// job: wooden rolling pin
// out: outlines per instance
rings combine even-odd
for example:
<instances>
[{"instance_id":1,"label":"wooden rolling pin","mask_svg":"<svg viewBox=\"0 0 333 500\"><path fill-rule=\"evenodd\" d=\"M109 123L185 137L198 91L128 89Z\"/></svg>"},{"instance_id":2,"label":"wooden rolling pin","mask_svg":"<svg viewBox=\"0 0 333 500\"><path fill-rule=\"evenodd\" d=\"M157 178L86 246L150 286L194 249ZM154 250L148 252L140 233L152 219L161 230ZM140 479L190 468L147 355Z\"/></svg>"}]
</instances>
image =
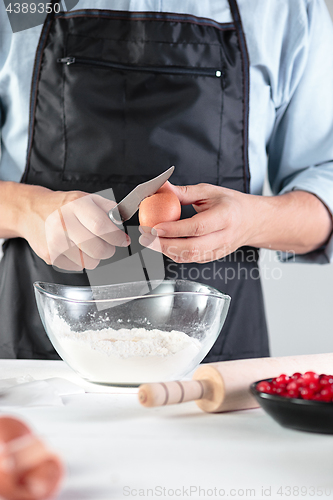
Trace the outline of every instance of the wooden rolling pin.
<instances>
[{"instance_id":1,"label":"wooden rolling pin","mask_svg":"<svg viewBox=\"0 0 333 500\"><path fill-rule=\"evenodd\" d=\"M138 395L139 401L143 406L150 407L182 403L189 401L195 401L200 408L207 412L221 412L252 408L260 406L251 394L249 387L253 382L263 379L276 377L283 373L290 375L296 372L303 373L307 371L313 371L319 373L333 374L333 353L327 354L308 355L271 358L258 358L218 362L209 364L202 364L195 372L191 381L179 381L144 384L139 387Z\"/></svg>"}]
</instances>

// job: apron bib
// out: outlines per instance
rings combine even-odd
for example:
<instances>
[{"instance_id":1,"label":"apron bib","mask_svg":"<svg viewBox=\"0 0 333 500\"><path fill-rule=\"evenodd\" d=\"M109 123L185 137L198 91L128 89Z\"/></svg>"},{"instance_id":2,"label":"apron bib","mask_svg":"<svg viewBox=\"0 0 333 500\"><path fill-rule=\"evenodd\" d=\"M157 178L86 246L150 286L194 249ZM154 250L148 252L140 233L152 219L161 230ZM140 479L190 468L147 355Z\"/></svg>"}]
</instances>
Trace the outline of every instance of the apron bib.
<instances>
[{"instance_id":1,"label":"apron bib","mask_svg":"<svg viewBox=\"0 0 333 500\"><path fill-rule=\"evenodd\" d=\"M220 24L212 20L186 15L149 12L127 12L104 10L82 10L49 14L45 21L36 53L31 92L29 135L27 161L22 182L39 185L55 190L81 190L90 193L112 188L118 202L138 184L156 176L171 165L177 166L170 182L179 185L209 183L248 193L250 178L248 160L249 66L245 39L236 1L229 0L234 23ZM206 264L178 264L165 257L165 276L206 283L230 295L232 299L227 319L220 336L204 361L269 356L267 333L258 265L258 249L244 247L224 259ZM0 266L1 299L0 304L0 357L5 358L58 358L44 331L35 302L32 284L36 280L67 284L89 285L86 273L62 273L44 263L31 249L25 240L17 238L5 241L3 259ZM187 217L195 213L192 207L183 207L182 216ZM122 255L117 247L116 256Z\"/></svg>"}]
</instances>

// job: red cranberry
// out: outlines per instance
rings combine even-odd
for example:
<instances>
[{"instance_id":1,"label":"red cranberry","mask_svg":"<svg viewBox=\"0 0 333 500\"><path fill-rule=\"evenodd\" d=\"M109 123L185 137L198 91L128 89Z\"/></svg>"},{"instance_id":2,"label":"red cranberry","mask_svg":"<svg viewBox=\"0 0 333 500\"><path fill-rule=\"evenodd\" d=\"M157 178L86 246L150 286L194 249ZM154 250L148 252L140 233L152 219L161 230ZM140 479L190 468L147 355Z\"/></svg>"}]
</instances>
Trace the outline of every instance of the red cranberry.
<instances>
[{"instance_id":1,"label":"red cranberry","mask_svg":"<svg viewBox=\"0 0 333 500\"><path fill-rule=\"evenodd\" d=\"M256 387L258 391L270 394L275 394L283 397L292 398L300 398L305 400L309 400L327 402L333 402L333 375L321 374L319 375L312 371L309 371L303 374L296 372L290 377L285 374L282 374L274 378L269 382L265 381L258 383Z\"/></svg>"},{"instance_id":2,"label":"red cranberry","mask_svg":"<svg viewBox=\"0 0 333 500\"><path fill-rule=\"evenodd\" d=\"M319 381L315 381L317 382L313 382L308 385L309 390L313 392L314 393L322 389L321 385L320 385Z\"/></svg>"},{"instance_id":3,"label":"red cranberry","mask_svg":"<svg viewBox=\"0 0 333 500\"><path fill-rule=\"evenodd\" d=\"M304 387L300 389L300 394L302 398L302 399L309 400L311 400L312 399L314 395L314 391L309 388L305 387Z\"/></svg>"},{"instance_id":4,"label":"red cranberry","mask_svg":"<svg viewBox=\"0 0 333 500\"><path fill-rule=\"evenodd\" d=\"M326 386L333 384L333 377L329 375L321 375L319 381L320 386L322 386L324 388Z\"/></svg>"},{"instance_id":5,"label":"red cranberry","mask_svg":"<svg viewBox=\"0 0 333 500\"><path fill-rule=\"evenodd\" d=\"M321 399L320 399L321 401L330 402L332 398L332 394L330 390L325 388L321 390L319 394L320 394Z\"/></svg>"},{"instance_id":6,"label":"red cranberry","mask_svg":"<svg viewBox=\"0 0 333 500\"><path fill-rule=\"evenodd\" d=\"M266 381L261 381L263 382L259 382L256 386L256 388L259 392L270 393L271 391L271 385L270 383Z\"/></svg>"},{"instance_id":7,"label":"red cranberry","mask_svg":"<svg viewBox=\"0 0 333 500\"><path fill-rule=\"evenodd\" d=\"M303 379L304 381L307 385L314 382L318 381L319 377L319 375L312 371L308 371L303 375Z\"/></svg>"},{"instance_id":8,"label":"red cranberry","mask_svg":"<svg viewBox=\"0 0 333 500\"><path fill-rule=\"evenodd\" d=\"M286 374L282 374L276 378L276 383L280 386L286 386L289 380L289 376L286 375Z\"/></svg>"},{"instance_id":9,"label":"red cranberry","mask_svg":"<svg viewBox=\"0 0 333 500\"><path fill-rule=\"evenodd\" d=\"M299 388L300 387L305 387L307 385L306 380L305 382L302 375L297 379L295 381Z\"/></svg>"},{"instance_id":10,"label":"red cranberry","mask_svg":"<svg viewBox=\"0 0 333 500\"><path fill-rule=\"evenodd\" d=\"M278 386L274 392L276 395L282 396L285 396L287 393L286 389L285 388L285 387L280 386L279 387Z\"/></svg>"},{"instance_id":11,"label":"red cranberry","mask_svg":"<svg viewBox=\"0 0 333 500\"><path fill-rule=\"evenodd\" d=\"M294 391L298 391L298 383L297 385L296 381L292 381L291 383L290 381L286 387L287 391L293 390Z\"/></svg>"},{"instance_id":12,"label":"red cranberry","mask_svg":"<svg viewBox=\"0 0 333 500\"><path fill-rule=\"evenodd\" d=\"M291 398L297 398L299 393L298 390L288 390L286 394L286 397Z\"/></svg>"}]
</instances>

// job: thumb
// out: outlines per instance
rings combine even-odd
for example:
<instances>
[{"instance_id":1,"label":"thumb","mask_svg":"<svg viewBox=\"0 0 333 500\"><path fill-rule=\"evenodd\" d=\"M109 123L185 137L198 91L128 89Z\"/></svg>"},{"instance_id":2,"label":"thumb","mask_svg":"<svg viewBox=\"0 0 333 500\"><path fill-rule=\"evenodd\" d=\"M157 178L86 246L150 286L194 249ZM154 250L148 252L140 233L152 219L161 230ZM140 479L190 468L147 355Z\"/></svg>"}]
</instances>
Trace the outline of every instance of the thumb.
<instances>
[{"instance_id":1,"label":"thumb","mask_svg":"<svg viewBox=\"0 0 333 500\"><path fill-rule=\"evenodd\" d=\"M192 205L190 204L199 205L204 203L212 196L211 189L215 187L208 184L201 183L194 185L190 185L180 186L174 185L167 181L162 187L171 190L178 198L182 206L183 205Z\"/></svg>"}]
</instances>

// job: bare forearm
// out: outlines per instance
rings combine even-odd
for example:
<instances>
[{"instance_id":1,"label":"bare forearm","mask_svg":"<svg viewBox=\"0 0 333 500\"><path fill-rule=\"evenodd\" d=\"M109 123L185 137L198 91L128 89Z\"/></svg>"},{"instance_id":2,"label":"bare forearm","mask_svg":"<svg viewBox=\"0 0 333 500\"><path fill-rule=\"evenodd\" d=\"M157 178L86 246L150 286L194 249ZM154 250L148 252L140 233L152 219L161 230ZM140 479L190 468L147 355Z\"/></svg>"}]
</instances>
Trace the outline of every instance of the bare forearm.
<instances>
[{"instance_id":1,"label":"bare forearm","mask_svg":"<svg viewBox=\"0 0 333 500\"><path fill-rule=\"evenodd\" d=\"M284 251L293 251L300 254L307 253L318 248L326 243L332 231L332 218L328 210L322 202L314 195L310 193L302 191L295 191L278 196L269 197L259 196L255 196L253 200L253 215L257 220L255 227L256 229L248 242L252 246Z\"/></svg>"},{"instance_id":2,"label":"bare forearm","mask_svg":"<svg viewBox=\"0 0 333 500\"><path fill-rule=\"evenodd\" d=\"M71 193L56 192L40 186L23 184L23 183L0 181L0 238L11 238L20 237L27 238L28 233L34 233L35 229L40 223L44 223L47 216L51 213L68 198L68 202L74 199Z\"/></svg>"},{"instance_id":3,"label":"bare forearm","mask_svg":"<svg viewBox=\"0 0 333 500\"><path fill-rule=\"evenodd\" d=\"M12 182L0 181L0 238L11 238L20 236L20 223L25 214L25 201L29 198L29 194L31 190L31 186L26 186L28 185Z\"/></svg>"},{"instance_id":4,"label":"bare forearm","mask_svg":"<svg viewBox=\"0 0 333 500\"><path fill-rule=\"evenodd\" d=\"M303 254L315 250L327 242L332 231L332 218L328 209L315 195L302 191L296 191L273 197L258 196L207 184L200 184L192 186L175 186L168 184L169 188L176 194L183 205L192 204L197 212L193 217L177 221L157 224L150 235L145 231L140 238L141 244L155 250L160 251L177 262L207 262L219 259L246 245Z\"/></svg>"}]
</instances>

